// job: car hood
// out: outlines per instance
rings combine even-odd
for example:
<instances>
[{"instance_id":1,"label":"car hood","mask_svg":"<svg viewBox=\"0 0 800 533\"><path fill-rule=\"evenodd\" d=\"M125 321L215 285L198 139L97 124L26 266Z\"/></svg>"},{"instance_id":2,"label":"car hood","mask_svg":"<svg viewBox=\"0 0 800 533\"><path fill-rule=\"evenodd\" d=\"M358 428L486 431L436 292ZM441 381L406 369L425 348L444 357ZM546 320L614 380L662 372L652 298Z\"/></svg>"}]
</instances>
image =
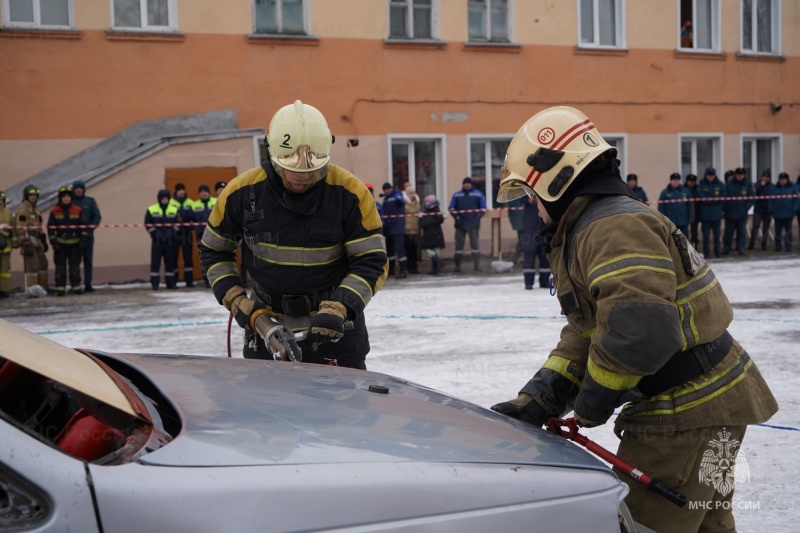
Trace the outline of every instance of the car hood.
<instances>
[{"instance_id":1,"label":"car hood","mask_svg":"<svg viewBox=\"0 0 800 533\"><path fill-rule=\"evenodd\" d=\"M180 413L182 429L172 442L138 459L141 463L168 466L245 466L250 465L418 461L526 464L608 470L603 464L584 451L554 435L483 408L408 381L378 373L323 365L190 356L134 355L116 355L148 377Z\"/></svg>"}]
</instances>

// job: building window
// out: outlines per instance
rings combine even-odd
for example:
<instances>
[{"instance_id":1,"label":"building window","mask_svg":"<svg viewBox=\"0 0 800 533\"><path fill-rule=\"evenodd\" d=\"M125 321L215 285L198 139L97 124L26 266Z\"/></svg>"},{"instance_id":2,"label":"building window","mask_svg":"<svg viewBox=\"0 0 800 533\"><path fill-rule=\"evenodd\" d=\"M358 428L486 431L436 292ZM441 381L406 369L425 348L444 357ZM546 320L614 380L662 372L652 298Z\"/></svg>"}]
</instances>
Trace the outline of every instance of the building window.
<instances>
[{"instance_id":1,"label":"building window","mask_svg":"<svg viewBox=\"0 0 800 533\"><path fill-rule=\"evenodd\" d=\"M747 178L753 181L757 180L766 169L770 169L773 175L777 175L776 170L782 168L781 162L781 146L780 137L772 135L748 135L742 137L742 167L745 169Z\"/></svg>"},{"instance_id":2,"label":"building window","mask_svg":"<svg viewBox=\"0 0 800 533\"><path fill-rule=\"evenodd\" d=\"M399 139L395 138L391 141L391 181L395 189L401 191L410 183L421 198L431 194L437 195L441 201L440 177L442 173L441 166L441 139Z\"/></svg>"},{"instance_id":3,"label":"building window","mask_svg":"<svg viewBox=\"0 0 800 533\"><path fill-rule=\"evenodd\" d=\"M780 0L742 0L742 51L750 53L779 54L780 32Z\"/></svg>"},{"instance_id":4,"label":"building window","mask_svg":"<svg viewBox=\"0 0 800 533\"><path fill-rule=\"evenodd\" d=\"M390 34L389 39L435 39L434 31L435 15L438 0L390 0L389 5Z\"/></svg>"},{"instance_id":5,"label":"building window","mask_svg":"<svg viewBox=\"0 0 800 533\"><path fill-rule=\"evenodd\" d=\"M18 27L62 27L67 28L72 27L72 0L3 0L4 25Z\"/></svg>"},{"instance_id":6,"label":"building window","mask_svg":"<svg viewBox=\"0 0 800 533\"><path fill-rule=\"evenodd\" d=\"M617 158L620 163L620 173L623 178L627 175L627 153L626 148L627 142L627 138L625 134L604 134L603 139L611 146L617 149Z\"/></svg>"},{"instance_id":7,"label":"building window","mask_svg":"<svg viewBox=\"0 0 800 533\"><path fill-rule=\"evenodd\" d=\"M306 35L304 9L304 0L255 0L255 33Z\"/></svg>"},{"instance_id":8,"label":"building window","mask_svg":"<svg viewBox=\"0 0 800 533\"><path fill-rule=\"evenodd\" d=\"M705 169L711 167L716 169L719 176L725 172L721 169L721 148L722 140L721 136L707 136L681 135L680 138L681 155L680 156L681 172L684 177L689 174L694 174L700 178L704 175Z\"/></svg>"},{"instance_id":9,"label":"building window","mask_svg":"<svg viewBox=\"0 0 800 533\"><path fill-rule=\"evenodd\" d=\"M513 18L509 16L509 0L468 0L468 28L470 41L510 42L509 20Z\"/></svg>"},{"instance_id":10,"label":"building window","mask_svg":"<svg viewBox=\"0 0 800 533\"><path fill-rule=\"evenodd\" d=\"M680 0L680 36L679 40L681 49L691 50L718 51L720 47L719 39L720 9L719 0Z\"/></svg>"},{"instance_id":11,"label":"building window","mask_svg":"<svg viewBox=\"0 0 800 533\"><path fill-rule=\"evenodd\" d=\"M139 29L156 31L175 30L174 22L176 17L175 0L112 0L112 11L113 25L115 29Z\"/></svg>"},{"instance_id":12,"label":"building window","mask_svg":"<svg viewBox=\"0 0 800 533\"><path fill-rule=\"evenodd\" d=\"M580 45L590 47L594 46L603 47L624 47L624 0L579 0L579 25Z\"/></svg>"},{"instance_id":13,"label":"building window","mask_svg":"<svg viewBox=\"0 0 800 533\"><path fill-rule=\"evenodd\" d=\"M508 207L496 201L502 168L504 164L506 154L511 137L494 139L470 139L470 175L473 181L473 186L485 194L487 201L487 206L498 207Z\"/></svg>"}]
</instances>

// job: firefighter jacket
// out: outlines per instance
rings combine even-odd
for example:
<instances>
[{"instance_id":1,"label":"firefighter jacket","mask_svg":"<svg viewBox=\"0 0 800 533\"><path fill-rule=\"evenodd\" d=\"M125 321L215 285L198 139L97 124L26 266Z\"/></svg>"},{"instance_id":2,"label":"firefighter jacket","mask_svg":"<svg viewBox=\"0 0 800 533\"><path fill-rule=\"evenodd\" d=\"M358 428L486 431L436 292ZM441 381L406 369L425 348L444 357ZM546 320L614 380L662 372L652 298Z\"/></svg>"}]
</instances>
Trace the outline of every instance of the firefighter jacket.
<instances>
[{"instance_id":1,"label":"firefighter jacket","mask_svg":"<svg viewBox=\"0 0 800 533\"><path fill-rule=\"evenodd\" d=\"M68 246L77 245L88 242L88 228L70 227L64 226L79 226L88 224L85 214L81 208L73 202L67 205L58 204L53 207L50 212L47 225L48 229L48 236L55 249L57 245Z\"/></svg>"},{"instance_id":2,"label":"firefighter jacket","mask_svg":"<svg viewBox=\"0 0 800 533\"><path fill-rule=\"evenodd\" d=\"M357 177L331 163L326 177L302 194L294 194L286 190L268 161L263 166L252 169L238 176L224 189L211 214L199 248L202 267L220 304L228 290L241 283L236 264L236 252L241 243L248 247L248 273L256 284L255 291L275 313L302 316L317 310L320 300L339 301L347 307L349 318L363 316L363 310L387 278L388 264L381 222L371 193ZM303 300L312 304L304 313L286 309Z\"/></svg>"},{"instance_id":3,"label":"firefighter jacket","mask_svg":"<svg viewBox=\"0 0 800 533\"><path fill-rule=\"evenodd\" d=\"M748 215L748 211L754 204L755 189L751 181L745 179L739 180L733 177L726 187L726 193L728 197L737 198L736 200L729 200L725 202L724 212L727 219L739 220L746 219Z\"/></svg>"},{"instance_id":4,"label":"firefighter jacket","mask_svg":"<svg viewBox=\"0 0 800 533\"><path fill-rule=\"evenodd\" d=\"M688 201L692 195L689 189L681 185L674 187L670 183L661 193L659 198L658 211L665 215L677 226L686 226L689 224L692 212L691 202Z\"/></svg>"},{"instance_id":5,"label":"firefighter jacket","mask_svg":"<svg viewBox=\"0 0 800 533\"><path fill-rule=\"evenodd\" d=\"M22 249L29 243L36 249L43 249L45 244L45 237L42 218L37 208L26 199L18 206L15 216L15 231L16 241Z\"/></svg>"},{"instance_id":6,"label":"firefighter jacket","mask_svg":"<svg viewBox=\"0 0 800 533\"><path fill-rule=\"evenodd\" d=\"M174 204L170 203L164 206L159 202L148 207L144 220L145 226L153 241L157 243L176 243L180 235L180 227L176 224L180 222L178 211L178 207Z\"/></svg>"},{"instance_id":7,"label":"firefighter jacket","mask_svg":"<svg viewBox=\"0 0 800 533\"><path fill-rule=\"evenodd\" d=\"M210 197L205 200L199 198L193 202L193 213L194 221L203 224L198 224L195 229L199 242L202 237L208 219L217 201L217 197Z\"/></svg>"},{"instance_id":8,"label":"firefighter jacket","mask_svg":"<svg viewBox=\"0 0 800 533\"><path fill-rule=\"evenodd\" d=\"M0 206L0 233L3 237L0 241L5 241L5 243L0 242L0 253L11 253L12 245L13 240L11 227L13 222L11 210L4 206Z\"/></svg>"},{"instance_id":9,"label":"firefighter jacket","mask_svg":"<svg viewBox=\"0 0 800 533\"><path fill-rule=\"evenodd\" d=\"M697 221L704 222L711 222L723 220L723 206L724 202L718 199L726 196L726 186L719 178L709 181L704 177L699 181L696 197L706 199L716 199L697 202L696 209Z\"/></svg>"},{"instance_id":10,"label":"firefighter jacket","mask_svg":"<svg viewBox=\"0 0 800 533\"><path fill-rule=\"evenodd\" d=\"M574 403L576 412L604 413L606 420L615 408L628 402L617 419L616 430L668 433L714 425L741 425L764 422L777 411L777 403L748 353L726 333L733 316L730 304L712 270L666 217L628 196L581 196L577 197L568 208L555 233L548 253L558 298L567 321L558 344L540 370L522 390L534 396L551 415L564 415ZM640 391L645 376L654 376L673 358L699 346L710 350L721 347L721 339L727 339L717 364L683 383L646 398Z\"/></svg>"}]
</instances>

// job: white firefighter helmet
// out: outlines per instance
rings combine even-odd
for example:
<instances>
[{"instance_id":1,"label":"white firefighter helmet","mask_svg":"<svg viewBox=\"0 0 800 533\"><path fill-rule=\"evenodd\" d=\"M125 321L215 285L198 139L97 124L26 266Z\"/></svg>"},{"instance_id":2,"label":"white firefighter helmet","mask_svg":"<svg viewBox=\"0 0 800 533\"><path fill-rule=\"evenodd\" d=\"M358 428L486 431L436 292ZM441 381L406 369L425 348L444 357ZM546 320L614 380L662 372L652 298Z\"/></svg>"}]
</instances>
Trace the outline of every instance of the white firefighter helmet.
<instances>
[{"instance_id":1,"label":"white firefighter helmet","mask_svg":"<svg viewBox=\"0 0 800 533\"><path fill-rule=\"evenodd\" d=\"M277 111L271 120L267 136L268 146L272 162L277 170L281 168L295 172L304 173L312 173L321 169L329 163L331 147L333 140L330 130L324 117L320 111L314 107L297 100L294 103L283 107Z\"/></svg>"},{"instance_id":2,"label":"white firefighter helmet","mask_svg":"<svg viewBox=\"0 0 800 533\"><path fill-rule=\"evenodd\" d=\"M557 201L577 177L592 161L608 151L615 158L616 150L603 139L589 118L579 110L565 106L556 106L539 112L526 121L513 138L507 151L497 198L498 202L508 202L527 194L534 194L545 201Z\"/></svg>"}]
</instances>

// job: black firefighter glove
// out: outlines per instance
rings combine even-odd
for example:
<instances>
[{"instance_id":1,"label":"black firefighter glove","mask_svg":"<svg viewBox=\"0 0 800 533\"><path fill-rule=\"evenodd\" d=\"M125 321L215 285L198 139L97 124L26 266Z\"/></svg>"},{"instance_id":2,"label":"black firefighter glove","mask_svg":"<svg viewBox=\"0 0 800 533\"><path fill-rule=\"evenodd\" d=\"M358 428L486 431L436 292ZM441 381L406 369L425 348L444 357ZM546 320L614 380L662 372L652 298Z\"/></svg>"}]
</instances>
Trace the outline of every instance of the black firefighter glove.
<instances>
[{"instance_id":1,"label":"black firefighter glove","mask_svg":"<svg viewBox=\"0 0 800 533\"><path fill-rule=\"evenodd\" d=\"M22 251L23 249L23 255L29 257L33 256L35 252L34 253L34 248L32 243L28 240L23 246Z\"/></svg>"},{"instance_id":2,"label":"black firefighter glove","mask_svg":"<svg viewBox=\"0 0 800 533\"><path fill-rule=\"evenodd\" d=\"M591 404L582 393L579 393L574 403L574 417L580 426L588 428L599 426L605 424L612 415L614 411L614 406L599 407Z\"/></svg>"},{"instance_id":3,"label":"black firefighter glove","mask_svg":"<svg viewBox=\"0 0 800 533\"><path fill-rule=\"evenodd\" d=\"M340 302L327 300L321 302L317 314L312 317L310 323L306 339L313 351L317 350L320 344L330 341L336 341L344 335L344 325L347 315L346 307Z\"/></svg>"},{"instance_id":4,"label":"black firefighter glove","mask_svg":"<svg viewBox=\"0 0 800 533\"><path fill-rule=\"evenodd\" d=\"M240 286L235 286L227 291L222 301L224 307L230 311L239 326L245 329L250 328L251 324L251 317L256 310L266 308L263 304L248 297L245 289Z\"/></svg>"},{"instance_id":5,"label":"black firefighter glove","mask_svg":"<svg viewBox=\"0 0 800 533\"><path fill-rule=\"evenodd\" d=\"M43 236L41 239L42 248L45 253L49 251L49 247L47 242L45 238Z\"/></svg>"},{"instance_id":6,"label":"black firefighter glove","mask_svg":"<svg viewBox=\"0 0 800 533\"><path fill-rule=\"evenodd\" d=\"M525 393L519 393L515 399L493 405L490 409L513 418L529 423L538 427L542 427L549 416L547 413L535 399L532 395Z\"/></svg>"}]
</instances>

